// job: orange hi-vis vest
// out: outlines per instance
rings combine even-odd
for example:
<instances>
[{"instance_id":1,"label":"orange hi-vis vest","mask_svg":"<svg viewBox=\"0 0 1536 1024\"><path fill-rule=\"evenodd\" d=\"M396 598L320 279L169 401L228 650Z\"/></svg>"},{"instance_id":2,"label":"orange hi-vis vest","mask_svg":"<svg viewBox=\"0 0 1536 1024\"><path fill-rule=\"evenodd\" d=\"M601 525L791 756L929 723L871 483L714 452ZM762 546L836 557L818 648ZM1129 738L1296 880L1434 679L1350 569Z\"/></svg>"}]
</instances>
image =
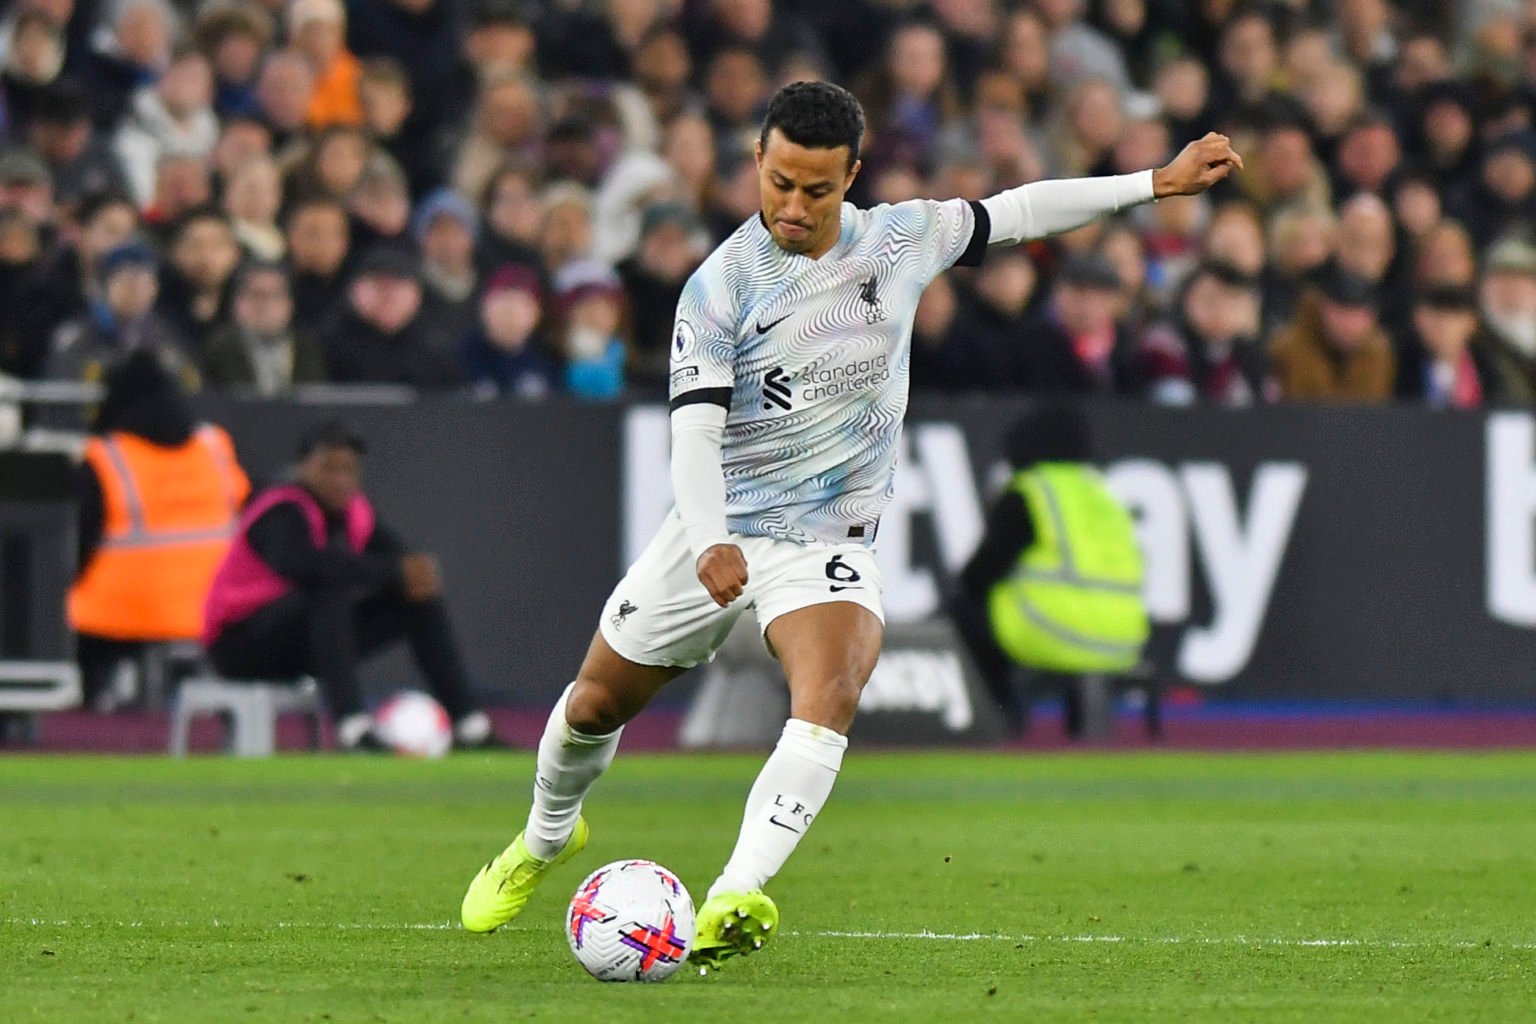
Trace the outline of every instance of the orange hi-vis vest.
<instances>
[{"instance_id":1,"label":"orange hi-vis vest","mask_svg":"<svg viewBox=\"0 0 1536 1024\"><path fill-rule=\"evenodd\" d=\"M203 424L185 444L174 448L159 447L135 435L119 432L88 440L84 456L100 483L104 508L102 542L67 597L69 620L76 632L113 639L152 641L199 638L202 628L204 604L213 577L229 546L240 509L251 487L239 465L229 435L220 427Z\"/></svg>"}]
</instances>

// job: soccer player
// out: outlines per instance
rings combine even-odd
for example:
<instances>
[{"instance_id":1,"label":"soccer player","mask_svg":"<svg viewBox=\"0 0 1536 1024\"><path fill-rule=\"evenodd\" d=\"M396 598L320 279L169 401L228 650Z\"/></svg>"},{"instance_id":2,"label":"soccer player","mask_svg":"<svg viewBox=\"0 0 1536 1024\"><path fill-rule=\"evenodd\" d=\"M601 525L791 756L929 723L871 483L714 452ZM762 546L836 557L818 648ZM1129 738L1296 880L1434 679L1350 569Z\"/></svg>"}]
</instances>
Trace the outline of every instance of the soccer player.
<instances>
[{"instance_id":1,"label":"soccer player","mask_svg":"<svg viewBox=\"0 0 1536 1024\"><path fill-rule=\"evenodd\" d=\"M880 576L872 551L880 515L892 495L897 444L907 403L909 348L917 300L930 281L952 264L977 265L987 250L1076 228L1106 214L1165 196L1199 194L1243 165L1226 137L1212 133L1189 145L1168 166L1128 175L1031 183L976 202L917 200L860 210L843 200L860 169L863 112L853 95L831 83L799 82L782 88L770 102L756 149L762 209L722 243L690 278L680 298L672 342L670 382L674 511L608 599L580 672L556 703L540 743L532 806L525 830L476 875L463 900L461 917L467 931L490 932L518 915L542 876L580 851L589 839L582 800L615 755L623 727L669 680L711 658L745 608L753 608L766 643L785 669L792 715L750 792L735 849L699 910L692 959L708 969L758 948L777 930L779 914L762 888L780 869L826 802L839 770L861 691L879 657L883 632Z\"/></svg>"}]
</instances>

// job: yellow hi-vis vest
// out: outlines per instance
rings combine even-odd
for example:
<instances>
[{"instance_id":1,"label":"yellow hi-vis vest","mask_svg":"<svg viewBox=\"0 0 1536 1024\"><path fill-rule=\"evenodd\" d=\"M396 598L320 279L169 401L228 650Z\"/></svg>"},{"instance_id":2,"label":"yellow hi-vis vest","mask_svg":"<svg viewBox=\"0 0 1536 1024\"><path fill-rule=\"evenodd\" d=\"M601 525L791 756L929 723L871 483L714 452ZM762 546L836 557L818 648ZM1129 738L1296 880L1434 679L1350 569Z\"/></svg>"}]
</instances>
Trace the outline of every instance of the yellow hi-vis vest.
<instances>
[{"instance_id":1,"label":"yellow hi-vis vest","mask_svg":"<svg viewBox=\"0 0 1536 1024\"><path fill-rule=\"evenodd\" d=\"M1014 475L1010 486L1024 497L1036 539L1023 553L1012 575L994 586L989 595L989 613L994 636L1002 650L1020 664L1043 671L1081 673L1126 671L1137 664L1150 632L1142 591L1144 571L1131 517L1094 468L1074 463L1045 463Z\"/></svg>"}]
</instances>

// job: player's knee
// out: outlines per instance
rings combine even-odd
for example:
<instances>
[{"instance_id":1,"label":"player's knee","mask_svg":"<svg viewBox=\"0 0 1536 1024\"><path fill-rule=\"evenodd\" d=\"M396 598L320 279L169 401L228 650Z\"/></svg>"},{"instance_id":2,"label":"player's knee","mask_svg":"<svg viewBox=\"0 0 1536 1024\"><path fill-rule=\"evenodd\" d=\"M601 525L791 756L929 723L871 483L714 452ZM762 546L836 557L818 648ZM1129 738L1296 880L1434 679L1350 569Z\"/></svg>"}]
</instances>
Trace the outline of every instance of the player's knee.
<instances>
[{"instance_id":1,"label":"player's knee","mask_svg":"<svg viewBox=\"0 0 1536 1024\"><path fill-rule=\"evenodd\" d=\"M625 724L631 714L624 701L610 689L589 680L578 678L566 700L566 716L568 724L578 732L599 735L611 732Z\"/></svg>"}]
</instances>

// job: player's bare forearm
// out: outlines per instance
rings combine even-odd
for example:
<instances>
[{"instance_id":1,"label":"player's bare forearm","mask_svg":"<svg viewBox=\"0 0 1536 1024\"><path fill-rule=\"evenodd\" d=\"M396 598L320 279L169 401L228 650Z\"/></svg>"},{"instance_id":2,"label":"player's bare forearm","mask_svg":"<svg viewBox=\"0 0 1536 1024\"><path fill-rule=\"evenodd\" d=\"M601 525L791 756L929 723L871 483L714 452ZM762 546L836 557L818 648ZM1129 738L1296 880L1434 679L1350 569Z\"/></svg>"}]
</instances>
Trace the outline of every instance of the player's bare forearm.
<instances>
[{"instance_id":1,"label":"player's bare forearm","mask_svg":"<svg viewBox=\"0 0 1536 1024\"><path fill-rule=\"evenodd\" d=\"M1172 196L1200 194L1225 178L1233 171L1243 169L1242 157L1232 148L1230 138L1215 132L1210 132L1200 139L1190 143L1167 165L1153 171L1153 194L1156 199Z\"/></svg>"},{"instance_id":2,"label":"player's bare forearm","mask_svg":"<svg viewBox=\"0 0 1536 1024\"><path fill-rule=\"evenodd\" d=\"M715 602L722 607L726 607L743 594L748 581L747 563L741 550L736 544L716 544L704 551L696 560L696 571L699 579Z\"/></svg>"}]
</instances>

